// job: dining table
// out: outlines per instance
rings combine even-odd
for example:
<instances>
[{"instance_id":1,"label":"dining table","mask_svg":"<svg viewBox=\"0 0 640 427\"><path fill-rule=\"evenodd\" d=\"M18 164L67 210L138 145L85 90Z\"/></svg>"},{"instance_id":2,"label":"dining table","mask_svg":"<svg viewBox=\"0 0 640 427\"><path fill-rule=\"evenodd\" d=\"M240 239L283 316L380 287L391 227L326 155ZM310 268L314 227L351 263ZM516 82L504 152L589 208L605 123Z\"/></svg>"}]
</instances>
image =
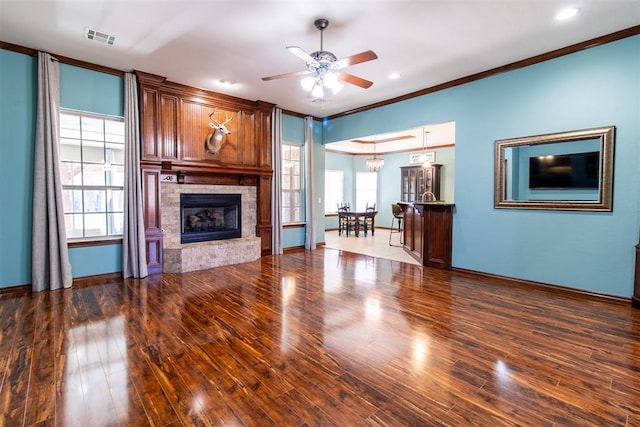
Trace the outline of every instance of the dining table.
<instances>
[{"instance_id":1,"label":"dining table","mask_svg":"<svg viewBox=\"0 0 640 427\"><path fill-rule=\"evenodd\" d=\"M355 224L354 228L355 236L359 237L361 226L363 224L369 219L371 220L371 225L370 230L373 237L375 230L375 216L377 215L377 211L343 211L338 213L341 215L346 216L349 218L354 220ZM365 235L369 231L369 227L365 225L364 229Z\"/></svg>"}]
</instances>

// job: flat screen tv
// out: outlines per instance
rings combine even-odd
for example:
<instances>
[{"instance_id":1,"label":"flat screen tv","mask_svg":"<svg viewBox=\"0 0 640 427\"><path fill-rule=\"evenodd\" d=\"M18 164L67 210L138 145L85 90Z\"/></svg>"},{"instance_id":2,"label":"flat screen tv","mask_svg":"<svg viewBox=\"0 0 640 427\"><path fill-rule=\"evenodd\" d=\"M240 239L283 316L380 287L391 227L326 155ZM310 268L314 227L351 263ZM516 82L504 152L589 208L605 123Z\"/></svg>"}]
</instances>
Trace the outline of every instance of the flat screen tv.
<instances>
[{"instance_id":1,"label":"flat screen tv","mask_svg":"<svg viewBox=\"0 0 640 427\"><path fill-rule=\"evenodd\" d=\"M599 180L599 166L600 152L586 152L584 153L578 153L548 156L532 157L529 158L529 188L534 189L570 189L574 188L583 189L598 188Z\"/></svg>"}]
</instances>

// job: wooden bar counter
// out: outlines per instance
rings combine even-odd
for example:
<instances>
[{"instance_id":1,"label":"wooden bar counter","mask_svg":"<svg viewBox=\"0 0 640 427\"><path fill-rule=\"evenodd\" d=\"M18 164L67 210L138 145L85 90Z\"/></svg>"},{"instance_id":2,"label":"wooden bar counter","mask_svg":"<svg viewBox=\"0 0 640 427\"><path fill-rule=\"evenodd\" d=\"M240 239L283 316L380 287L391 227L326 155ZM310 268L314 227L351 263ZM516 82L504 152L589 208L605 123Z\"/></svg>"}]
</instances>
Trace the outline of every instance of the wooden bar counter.
<instances>
[{"instance_id":1,"label":"wooden bar counter","mask_svg":"<svg viewBox=\"0 0 640 427\"><path fill-rule=\"evenodd\" d=\"M452 228L454 204L437 201L429 202L398 202L404 212L404 250L425 266L443 269L451 269L452 248Z\"/></svg>"}]
</instances>

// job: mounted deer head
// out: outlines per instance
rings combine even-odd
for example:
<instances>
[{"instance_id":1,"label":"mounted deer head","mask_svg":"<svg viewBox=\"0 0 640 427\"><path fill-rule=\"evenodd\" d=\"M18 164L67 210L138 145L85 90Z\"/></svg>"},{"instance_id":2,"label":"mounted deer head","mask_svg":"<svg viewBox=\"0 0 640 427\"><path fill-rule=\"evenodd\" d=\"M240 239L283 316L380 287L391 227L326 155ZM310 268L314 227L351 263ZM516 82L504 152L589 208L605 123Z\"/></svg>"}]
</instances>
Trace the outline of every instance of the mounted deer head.
<instances>
[{"instance_id":1,"label":"mounted deer head","mask_svg":"<svg viewBox=\"0 0 640 427\"><path fill-rule=\"evenodd\" d=\"M225 122L220 123L212 117L215 113L216 115L215 110L208 115L211 121L209 125L213 130L213 132L207 136L205 143L205 148L208 153L213 154L217 154L221 147L224 137L232 133L227 129L225 125L233 119L225 112Z\"/></svg>"}]
</instances>

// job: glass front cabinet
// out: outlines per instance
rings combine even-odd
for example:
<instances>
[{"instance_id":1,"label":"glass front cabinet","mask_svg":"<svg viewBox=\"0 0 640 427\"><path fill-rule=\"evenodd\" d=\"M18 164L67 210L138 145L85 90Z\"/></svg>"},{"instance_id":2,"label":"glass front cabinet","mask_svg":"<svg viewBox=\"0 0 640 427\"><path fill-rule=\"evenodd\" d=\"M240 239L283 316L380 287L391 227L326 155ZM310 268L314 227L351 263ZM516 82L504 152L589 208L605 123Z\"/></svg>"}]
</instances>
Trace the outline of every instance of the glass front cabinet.
<instances>
[{"instance_id":1,"label":"glass front cabinet","mask_svg":"<svg viewBox=\"0 0 640 427\"><path fill-rule=\"evenodd\" d=\"M428 168L420 166L407 166L401 167L401 201L406 202L411 202L422 201L422 195L426 192L434 193L432 198L426 197L424 201L431 201L440 200L440 175L442 165L438 164L434 164Z\"/></svg>"}]
</instances>

